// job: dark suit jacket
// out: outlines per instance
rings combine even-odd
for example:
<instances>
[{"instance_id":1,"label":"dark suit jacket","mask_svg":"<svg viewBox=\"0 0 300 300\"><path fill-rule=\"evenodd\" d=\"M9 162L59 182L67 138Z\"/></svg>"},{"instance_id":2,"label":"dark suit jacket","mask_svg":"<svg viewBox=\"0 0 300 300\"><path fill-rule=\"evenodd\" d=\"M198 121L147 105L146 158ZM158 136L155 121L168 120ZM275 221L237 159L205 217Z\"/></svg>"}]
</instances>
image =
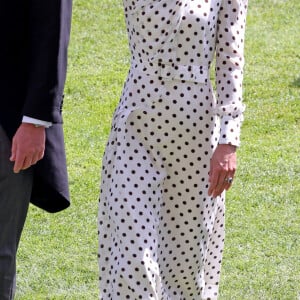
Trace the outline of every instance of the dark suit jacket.
<instances>
[{"instance_id":1,"label":"dark suit jacket","mask_svg":"<svg viewBox=\"0 0 300 300\"><path fill-rule=\"evenodd\" d=\"M23 115L42 120L52 122L53 126L46 130L46 144L45 157L34 166L34 181L31 202L36 205L50 212L57 212L69 206L69 195L62 125L63 90L66 76L67 56L67 49L69 40L72 0L14 0L10 1L1 1L0 10L0 123L11 140L22 120Z\"/></svg>"}]
</instances>

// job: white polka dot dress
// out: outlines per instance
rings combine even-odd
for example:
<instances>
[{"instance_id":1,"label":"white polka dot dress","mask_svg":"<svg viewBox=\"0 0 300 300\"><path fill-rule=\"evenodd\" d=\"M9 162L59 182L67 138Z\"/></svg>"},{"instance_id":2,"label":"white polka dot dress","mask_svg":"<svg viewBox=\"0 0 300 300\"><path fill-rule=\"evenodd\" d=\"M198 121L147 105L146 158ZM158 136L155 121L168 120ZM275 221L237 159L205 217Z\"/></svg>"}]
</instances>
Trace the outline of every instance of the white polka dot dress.
<instances>
[{"instance_id":1,"label":"white polka dot dress","mask_svg":"<svg viewBox=\"0 0 300 300\"><path fill-rule=\"evenodd\" d=\"M99 242L100 300L140 300L186 300L217 299L224 239L224 195L214 198L208 196L208 176L210 160L213 151L218 143L238 145L243 112L242 97L243 53L245 24L247 4L245 0L123 0L131 54L131 66L119 104L114 114L111 131L103 159L101 190L99 206ZM215 53L216 55L216 96L215 98L208 73Z\"/></svg>"}]
</instances>

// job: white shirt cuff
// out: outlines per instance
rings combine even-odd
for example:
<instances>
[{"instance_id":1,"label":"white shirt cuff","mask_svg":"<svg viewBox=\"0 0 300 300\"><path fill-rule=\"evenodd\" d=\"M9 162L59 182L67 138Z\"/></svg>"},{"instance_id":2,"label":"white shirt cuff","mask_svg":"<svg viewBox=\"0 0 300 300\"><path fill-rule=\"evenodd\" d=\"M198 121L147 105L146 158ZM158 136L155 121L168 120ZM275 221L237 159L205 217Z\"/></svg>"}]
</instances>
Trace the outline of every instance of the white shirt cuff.
<instances>
[{"instance_id":1,"label":"white shirt cuff","mask_svg":"<svg viewBox=\"0 0 300 300\"><path fill-rule=\"evenodd\" d=\"M36 125L44 126L44 127L48 128L52 126L52 122L49 122L33 118L25 116L23 116L22 122L24 123L28 123Z\"/></svg>"}]
</instances>

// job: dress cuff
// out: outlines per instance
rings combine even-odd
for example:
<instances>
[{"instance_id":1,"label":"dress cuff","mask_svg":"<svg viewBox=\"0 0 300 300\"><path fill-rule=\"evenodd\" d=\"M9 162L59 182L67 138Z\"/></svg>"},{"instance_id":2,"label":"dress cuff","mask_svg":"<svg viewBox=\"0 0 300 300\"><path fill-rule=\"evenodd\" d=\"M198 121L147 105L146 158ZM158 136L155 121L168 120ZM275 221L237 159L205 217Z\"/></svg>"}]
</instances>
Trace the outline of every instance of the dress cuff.
<instances>
[{"instance_id":1,"label":"dress cuff","mask_svg":"<svg viewBox=\"0 0 300 300\"><path fill-rule=\"evenodd\" d=\"M222 116L221 121L220 135L219 144L230 144L239 147L240 145L240 134L242 119L242 114L241 116L234 118L233 118L229 116Z\"/></svg>"}]
</instances>

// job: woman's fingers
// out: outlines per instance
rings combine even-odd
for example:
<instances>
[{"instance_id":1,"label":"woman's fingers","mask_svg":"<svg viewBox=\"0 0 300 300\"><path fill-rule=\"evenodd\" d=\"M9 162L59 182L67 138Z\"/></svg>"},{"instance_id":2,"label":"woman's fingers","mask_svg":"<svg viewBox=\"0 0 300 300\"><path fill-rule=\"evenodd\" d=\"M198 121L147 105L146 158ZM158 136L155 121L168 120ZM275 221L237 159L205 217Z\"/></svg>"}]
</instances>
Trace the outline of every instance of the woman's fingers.
<instances>
[{"instance_id":1,"label":"woman's fingers","mask_svg":"<svg viewBox=\"0 0 300 300\"><path fill-rule=\"evenodd\" d=\"M228 145L218 145L218 146L213 155L211 161L209 177L210 187L209 185L208 195L214 197L221 195L224 190L228 190L231 187L233 180L236 167L236 158L235 147Z\"/></svg>"},{"instance_id":2,"label":"woman's fingers","mask_svg":"<svg viewBox=\"0 0 300 300\"><path fill-rule=\"evenodd\" d=\"M227 165L222 165L218 164L220 165L218 166L213 167L214 171L213 172L213 180L214 184L211 187L209 195L211 195L214 197L216 197L220 195L224 190L227 184L225 180L227 175Z\"/></svg>"}]
</instances>

